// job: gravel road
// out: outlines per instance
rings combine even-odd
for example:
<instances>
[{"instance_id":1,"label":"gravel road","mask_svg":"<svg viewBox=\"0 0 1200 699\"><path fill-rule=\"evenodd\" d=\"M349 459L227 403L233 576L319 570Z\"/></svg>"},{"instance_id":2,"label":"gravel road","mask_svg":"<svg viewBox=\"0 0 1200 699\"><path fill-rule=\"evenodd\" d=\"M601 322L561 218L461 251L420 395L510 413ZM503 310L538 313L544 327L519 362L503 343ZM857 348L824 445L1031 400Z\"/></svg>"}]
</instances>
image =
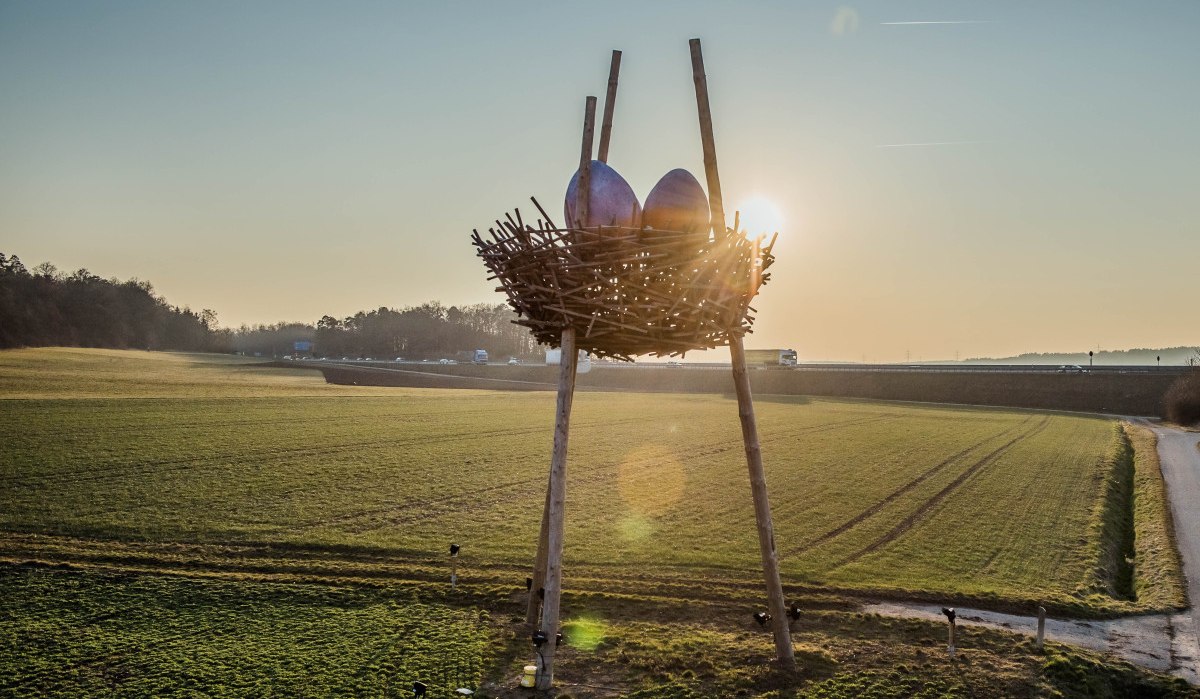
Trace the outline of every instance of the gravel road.
<instances>
[{"instance_id":1,"label":"gravel road","mask_svg":"<svg viewBox=\"0 0 1200 699\"><path fill-rule=\"evenodd\" d=\"M1171 506L1177 543L1181 555L1191 610L1191 639L1193 644L1200 644L1200 564L1200 433L1167 428L1144 421L1158 436L1158 452ZM1195 675L1196 663L1200 658L1193 657L1191 664Z\"/></svg>"}]
</instances>

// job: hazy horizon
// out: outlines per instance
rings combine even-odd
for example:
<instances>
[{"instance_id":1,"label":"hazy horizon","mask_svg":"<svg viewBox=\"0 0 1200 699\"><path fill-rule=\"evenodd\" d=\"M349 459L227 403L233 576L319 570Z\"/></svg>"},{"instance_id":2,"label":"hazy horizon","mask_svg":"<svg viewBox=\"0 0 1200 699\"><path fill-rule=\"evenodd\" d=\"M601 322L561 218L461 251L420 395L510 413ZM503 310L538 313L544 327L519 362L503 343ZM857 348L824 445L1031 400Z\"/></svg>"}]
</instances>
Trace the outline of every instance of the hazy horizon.
<instances>
[{"instance_id":1,"label":"hazy horizon","mask_svg":"<svg viewBox=\"0 0 1200 699\"><path fill-rule=\"evenodd\" d=\"M882 362L1013 356L1023 353L1200 345L1194 314L1200 230L1191 200L1200 185L1200 136L1193 121L1200 110L1200 4L1123 5L924 2L809 5L696 3L354 5L106 2L85 5L0 2L0 251L69 271L83 267L105 277L145 279L174 304L214 309L223 326L316 319L437 299L448 305L500 302L467 236L534 195L554 213L577 160L583 98L603 93L611 48L624 51L610 162L643 198L662 173L683 166L704 180L686 40L703 38L727 212L757 197L773 203L783 219L773 278L753 305L760 311L749 346L794 348L807 359Z\"/></svg>"}]
</instances>

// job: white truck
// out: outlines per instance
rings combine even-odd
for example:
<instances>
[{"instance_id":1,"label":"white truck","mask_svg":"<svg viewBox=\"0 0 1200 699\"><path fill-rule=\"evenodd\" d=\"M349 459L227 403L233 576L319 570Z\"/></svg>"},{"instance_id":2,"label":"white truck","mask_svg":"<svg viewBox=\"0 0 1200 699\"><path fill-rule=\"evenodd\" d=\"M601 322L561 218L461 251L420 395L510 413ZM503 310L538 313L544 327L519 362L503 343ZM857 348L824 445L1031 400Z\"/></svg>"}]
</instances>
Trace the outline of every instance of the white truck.
<instances>
[{"instance_id":1,"label":"white truck","mask_svg":"<svg viewBox=\"0 0 1200 699\"><path fill-rule=\"evenodd\" d=\"M561 364L562 356L562 352L561 348L545 350L545 364L548 366L557 366ZM591 368L591 364L590 355L581 349L578 353L577 367L576 369L577 373L587 373Z\"/></svg>"},{"instance_id":2,"label":"white truck","mask_svg":"<svg viewBox=\"0 0 1200 699\"><path fill-rule=\"evenodd\" d=\"M472 361L475 364L488 364L489 358L487 351L482 349L476 349L473 354Z\"/></svg>"},{"instance_id":3,"label":"white truck","mask_svg":"<svg viewBox=\"0 0 1200 699\"><path fill-rule=\"evenodd\" d=\"M796 366L798 362L798 356L795 350L791 349L750 349L745 351L747 365L760 367L775 366Z\"/></svg>"}]
</instances>

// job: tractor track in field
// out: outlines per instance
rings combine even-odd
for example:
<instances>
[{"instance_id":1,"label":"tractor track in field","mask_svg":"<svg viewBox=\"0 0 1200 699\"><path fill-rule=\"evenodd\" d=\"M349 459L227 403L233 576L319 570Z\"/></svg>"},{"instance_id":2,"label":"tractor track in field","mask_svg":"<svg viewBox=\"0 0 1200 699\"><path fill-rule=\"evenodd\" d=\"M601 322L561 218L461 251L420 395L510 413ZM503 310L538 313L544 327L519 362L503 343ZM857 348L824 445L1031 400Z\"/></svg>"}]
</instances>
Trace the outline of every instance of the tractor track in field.
<instances>
[{"instance_id":1,"label":"tractor track in field","mask_svg":"<svg viewBox=\"0 0 1200 699\"><path fill-rule=\"evenodd\" d=\"M220 453L203 456L144 461L135 464L111 463L87 469L10 478L5 483L7 487L32 485L43 486L63 482L78 483L105 480L115 475L133 477L174 470L182 470L214 462L231 461L244 462L256 459L275 459L279 457L318 456L327 454L350 453L371 447L388 446L401 447L526 435L545 432L545 427L540 425L516 430L510 428L435 436L393 438L328 445L282 448L266 448L230 453ZM584 426L633 424L641 421L631 418L619 421L605 420Z\"/></svg>"},{"instance_id":2,"label":"tractor track in field","mask_svg":"<svg viewBox=\"0 0 1200 699\"><path fill-rule=\"evenodd\" d=\"M434 560L428 554L402 551L370 553L297 549L263 542L179 543L142 544L41 535L0 535L0 566L27 566L37 564L122 573L151 573L177 575L214 575L220 577L256 577L327 583L342 581L401 583L448 583L449 567L444 558ZM739 570L704 566L682 568L678 574L624 570L622 564L572 566L570 593L671 597L678 601L756 599L761 595L761 582L753 573L743 578ZM458 565L459 584L511 586L514 593L524 593L524 580L531 566L509 561L482 561L466 559ZM66 545L52 549L38 544L45 539L58 539Z\"/></svg>"},{"instance_id":3,"label":"tractor track in field","mask_svg":"<svg viewBox=\"0 0 1200 699\"><path fill-rule=\"evenodd\" d=\"M417 419L426 424L435 424L456 413L440 413L435 417L407 413L383 414L373 413L369 415L353 415L325 416L305 419L287 418L288 426L304 427L314 425L325 427L332 434L337 434L337 428L347 423L353 423L367 417L374 421L403 420ZM276 427L280 419L274 418L242 419L223 421L199 421L171 422L170 430L182 432L200 429L227 428L239 429L250 432L262 427ZM121 424L113 425L94 422L71 424L71 428L81 433L88 431L88 436L98 433L128 436L161 436L163 426L156 424ZM62 436L58 429L24 430L17 436L31 442ZM148 420L157 416L139 416Z\"/></svg>"},{"instance_id":4,"label":"tractor track in field","mask_svg":"<svg viewBox=\"0 0 1200 699\"><path fill-rule=\"evenodd\" d=\"M989 442L1001 438L1025 426L1032 418L1026 418L1025 420L986 437L955 453L923 472L913 479L893 491L883 499L842 524L828 531L811 541L788 549L780 554L781 559L802 554L849 531L923 483Z\"/></svg>"},{"instance_id":5,"label":"tractor track in field","mask_svg":"<svg viewBox=\"0 0 1200 699\"><path fill-rule=\"evenodd\" d=\"M307 523L285 530L292 533L332 525L347 524L366 518L377 518L362 526L347 526L345 531L357 534L389 526L399 526L462 510L465 504L476 502L484 495L508 492L505 497L488 501L489 506L511 503L521 498L525 494L509 492L516 489L524 489L530 487L530 478L524 477L502 483L434 498L423 498L416 508L411 502L343 515L336 518ZM620 460L578 465L569 471L570 484L576 489L596 484L608 478L620 466ZM885 414L797 428L776 434L762 442L766 444L800 435L828 431L885 420L895 416ZM740 449L742 445L723 440L718 442L710 442L690 449L678 459L687 460L708 457ZM655 465L677 457L672 455L649 462Z\"/></svg>"},{"instance_id":6,"label":"tractor track in field","mask_svg":"<svg viewBox=\"0 0 1200 699\"><path fill-rule=\"evenodd\" d=\"M1050 416L1045 416L1041 422L988 453L976 461L957 477L885 534L866 546L835 563L829 570L834 570L854 562L897 539L930 514L935 507L977 473L997 460L1019 443L1036 435L1043 431L1050 421Z\"/></svg>"}]
</instances>

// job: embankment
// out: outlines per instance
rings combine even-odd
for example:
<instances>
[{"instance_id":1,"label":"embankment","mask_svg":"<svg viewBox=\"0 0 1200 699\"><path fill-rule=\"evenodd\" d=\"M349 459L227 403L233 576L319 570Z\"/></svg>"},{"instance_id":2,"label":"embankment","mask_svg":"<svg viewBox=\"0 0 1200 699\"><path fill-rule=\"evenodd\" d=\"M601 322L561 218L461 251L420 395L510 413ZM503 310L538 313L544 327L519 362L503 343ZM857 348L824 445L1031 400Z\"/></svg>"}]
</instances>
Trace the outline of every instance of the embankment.
<instances>
[{"instance_id":1,"label":"embankment","mask_svg":"<svg viewBox=\"0 0 1200 699\"><path fill-rule=\"evenodd\" d=\"M759 395L805 395L1062 410L1145 416L1162 416L1164 395L1177 376L1167 373L1107 372L1064 374L1044 371L962 372L768 368L751 370L752 389ZM553 390L557 384L557 367L527 366L328 364L313 362L303 366L320 369L330 384L509 390ZM733 388L730 370L721 368L599 367L578 376L577 385L580 390L602 390L694 393L731 393Z\"/></svg>"}]
</instances>

